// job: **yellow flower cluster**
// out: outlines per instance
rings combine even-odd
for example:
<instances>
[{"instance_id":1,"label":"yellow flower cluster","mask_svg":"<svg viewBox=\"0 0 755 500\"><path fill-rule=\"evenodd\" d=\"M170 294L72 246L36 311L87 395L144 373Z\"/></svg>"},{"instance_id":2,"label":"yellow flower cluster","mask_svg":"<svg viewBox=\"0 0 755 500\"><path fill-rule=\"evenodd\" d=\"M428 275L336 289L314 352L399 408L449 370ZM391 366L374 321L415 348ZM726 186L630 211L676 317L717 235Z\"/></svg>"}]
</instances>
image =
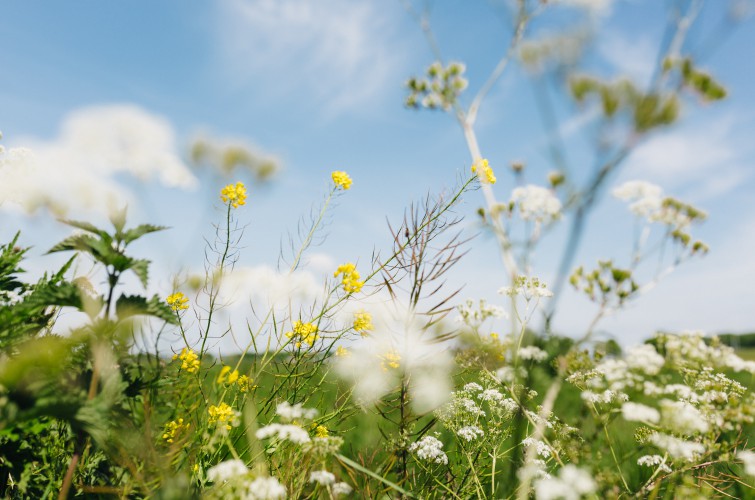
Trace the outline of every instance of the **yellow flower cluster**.
<instances>
[{"instance_id":1,"label":"yellow flower cluster","mask_svg":"<svg viewBox=\"0 0 755 500\"><path fill-rule=\"evenodd\" d=\"M243 393L247 392L251 389L255 388L257 386L252 386L252 379L246 375L241 375L237 381L237 386L239 391Z\"/></svg>"},{"instance_id":2,"label":"yellow flower cluster","mask_svg":"<svg viewBox=\"0 0 755 500\"><path fill-rule=\"evenodd\" d=\"M335 184L337 188L342 188L340 189L346 190L350 189L352 184L352 180L346 172L342 171L333 171L331 175L332 179Z\"/></svg>"},{"instance_id":3,"label":"yellow flower cluster","mask_svg":"<svg viewBox=\"0 0 755 500\"><path fill-rule=\"evenodd\" d=\"M219 406L210 405L208 409L209 416L208 423L211 424L217 424L224 425L225 429L229 431L232 427L232 423L236 420L236 412L226 403L222 402Z\"/></svg>"},{"instance_id":4,"label":"yellow flower cluster","mask_svg":"<svg viewBox=\"0 0 755 500\"><path fill-rule=\"evenodd\" d=\"M472 172L478 175L480 182L489 184L493 184L496 182L496 178L492 169L489 164L487 159L481 159L474 163L471 167Z\"/></svg>"},{"instance_id":5,"label":"yellow flower cluster","mask_svg":"<svg viewBox=\"0 0 755 500\"><path fill-rule=\"evenodd\" d=\"M315 436L319 438L325 438L329 436L329 432L326 426L320 425L319 425L315 423L312 425L315 426Z\"/></svg>"},{"instance_id":6,"label":"yellow flower cluster","mask_svg":"<svg viewBox=\"0 0 755 500\"><path fill-rule=\"evenodd\" d=\"M231 385L238 381L240 375L237 369L232 371L230 366L223 366L217 378L217 383Z\"/></svg>"},{"instance_id":7,"label":"yellow flower cluster","mask_svg":"<svg viewBox=\"0 0 755 500\"><path fill-rule=\"evenodd\" d=\"M338 277L338 275L342 275L342 282L344 289L347 293L354 293L358 292L362 289L364 282L360 280L360 275L353 263L346 263L338 267L334 274L334 277Z\"/></svg>"},{"instance_id":8,"label":"yellow flower cluster","mask_svg":"<svg viewBox=\"0 0 755 500\"><path fill-rule=\"evenodd\" d=\"M199 358L195 352L191 349L183 348L180 354L175 354L172 359L180 359L182 363L180 368L190 373L195 373L199 370L200 364Z\"/></svg>"},{"instance_id":9,"label":"yellow flower cluster","mask_svg":"<svg viewBox=\"0 0 755 500\"><path fill-rule=\"evenodd\" d=\"M233 208L237 208L241 205L244 205L246 200L247 194L245 186L242 182L238 182L234 185L230 184L224 187L221 191L221 199L223 203L230 204Z\"/></svg>"},{"instance_id":10,"label":"yellow flower cluster","mask_svg":"<svg viewBox=\"0 0 755 500\"><path fill-rule=\"evenodd\" d=\"M372 322L372 317L370 313L363 311L358 311L354 316L353 329L357 332L364 336L370 331L374 328Z\"/></svg>"},{"instance_id":11,"label":"yellow flower cluster","mask_svg":"<svg viewBox=\"0 0 755 500\"><path fill-rule=\"evenodd\" d=\"M339 357L346 357L351 355L351 354L348 349L344 348L343 346L339 346L334 354Z\"/></svg>"},{"instance_id":12,"label":"yellow flower cluster","mask_svg":"<svg viewBox=\"0 0 755 500\"><path fill-rule=\"evenodd\" d=\"M177 292L170 295L166 298L166 302L170 307L173 311L177 312L180 310L184 310L189 308L188 303L189 299L181 292Z\"/></svg>"},{"instance_id":13,"label":"yellow flower cluster","mask_svg":"<svg viewBox=\"0 0 755 500\"><path fill-rule=\"evenodd\" d=\"M188 429L189 425L184 423L183 417L173 421L168 422L165 426L164 432L161 437L168 443L174 443L175 438Z\"/></svg>"},{"instance_id":14,"label":"yellow flower cluster","mask_svg":"<svg viewBox=\"0 0 755 500\"><path fill-rule=\"evenodd\" d=\"M400 365L401 355L394 350L388 352L382 356L381 366L384 371L388 371L390 369L398 369Z\"/></svg>"},{"instance_id":15,"label":"yellow flower cluster","mask_svg":"<svg viewBox=\"0 0 755 500\"><path fill-rule=\"evenodd\" d=\"M302 344L313 345L315 341L319 339L318 330L317 326L312 323L304 323L299 320L295 321L293 331L286 333L286 337L290 339L296 338L298 339L295 344L296 348L300 348Z\"/></svg>"}]
</instances>

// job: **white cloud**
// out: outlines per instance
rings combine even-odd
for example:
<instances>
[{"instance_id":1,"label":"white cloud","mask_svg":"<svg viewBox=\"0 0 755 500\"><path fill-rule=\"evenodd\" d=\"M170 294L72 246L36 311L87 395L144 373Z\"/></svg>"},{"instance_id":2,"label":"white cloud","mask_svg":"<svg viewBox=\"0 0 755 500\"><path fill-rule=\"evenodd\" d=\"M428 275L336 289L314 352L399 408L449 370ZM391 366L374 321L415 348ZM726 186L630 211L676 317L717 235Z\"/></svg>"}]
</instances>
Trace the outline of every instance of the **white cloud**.
<instances>
[{"instance_id":1,"label":"white cloud","mask_svg":"<svg viewBox=\"0 0 755 500\"><path fill-rule=\"evenodd\" d=\"M742 143L736 133L735 120L729 115L691 127L677 128L672 131L656 135L638 147L629 159L626 169L626 178L641 178L650 180L668 188L684 189L689 197L696 201L712 198L725 194L736 187L750 175L745 157L748 147Z\"/></svg>"},{"instance_id":2,"label":"white cloud","mask_svg":"<svg viewBox=\"0 0 755 500\"><path fill-rule=\"evenodd\" d=\"M605 60L615 68L620 75L629 77L638 84L643 85L648 83L654 71L659 47L646 37L633 37L629 39L613 31L598 40L598 48L600 53Z\"/></svg>"},{"instance_id":3,"label":"white cloud","mask_svg":"<svg viewBox=\"0 0 755 500\"><path fill-rule=\"evenodd\" d=\"M379 4L344 0L225 0L220 5L220 18L217 28L225 64L234 77L262 83L273 98L287 98L299 94L306 98L325 104L329 113L336 113L350 107L367 103L393 78L392 72L402 51L390 46L386 36L393 25L387 17L385 8L378 8Z\"/></svg>"},{"instance_id":4,"label":"white cloud","mask_svg":"<svg viewBox=\"0 0 755 500\"><path fill-rule=\"evenodd\" d=\"M133 195L116 181L116 175L127 174L145 182L157 179L164 185L185 189L194 187L197 181L179 157L174 130L167 121L134 105L111 105L79 109L68 115L63 122L58 136L51 140L28 139L23 141L24 148L10 148L5 156L0 156L0 207L8 209L20 207L30 212L46 206L60 216L72 210L85 209L108 210L133 200Z\"/></svg>"}]
</instances>

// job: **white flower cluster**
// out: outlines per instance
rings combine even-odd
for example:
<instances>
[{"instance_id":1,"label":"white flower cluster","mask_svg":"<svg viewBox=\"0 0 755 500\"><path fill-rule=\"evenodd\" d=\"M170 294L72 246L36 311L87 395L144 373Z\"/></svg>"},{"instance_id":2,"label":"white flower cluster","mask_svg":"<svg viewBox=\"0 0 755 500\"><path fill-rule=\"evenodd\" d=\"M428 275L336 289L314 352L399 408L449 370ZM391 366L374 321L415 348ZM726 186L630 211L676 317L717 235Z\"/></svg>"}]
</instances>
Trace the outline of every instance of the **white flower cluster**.
<instances>
[{"instance_id":1,"label":"white flower cluster","mask_svg":"<svg viewBox=\"0 0 755 500\"><path fill-rule=\"evenodd\" d=\"M691 461L705 452L705 446L701 443L680 439L676 437L660 433L655 433L651 435L650 440L653 444L668 452L672 457L686 461Z\"/></svg>"},{"instance_id":2,"label":"white flower cluster","mask_svg":"<svg viewBox=\"0 0 755 500\"><path fill-rule=\"evenodd\" d=\"M235 459L219 463L207 471L207 479L218 485L221 498L233 497L248 500L274 500L286 498L287 492L284 486L274 477L260 477L250 480L249 476L250 472L242 460Z\"/></svg>"},{"instance_id":3,"label":"white flower cluster","mask_svg":"<svg viewBox=\"0 0 755 500\"><path fill-rule=\"evenodd\" d=\"M654 424L659 424L661 416L659 411L654 408L642 404L630 402L625 402L621 409L623 418L628 421L633 421Z\"/></svg>"},{"instance_id":4,"label":"white flower cluster","mask_svg":"<svg viewBox=\"0 0 755 500\"><path fill-rule=\"evenodd\" d=\"M327 486L335 483L336 478L334 474L326 470L318 470L310 472L309 482L316 483L323 486Z\"/></svg>"},{"instance_id":5,"label":"white flower cluster","mask_svg":"<svg viewBox=\"0 0 755 500\"><path fill-rule=\"evenodd\" d=\"M536 277L529 278L521 276L517 278L512 286L503 287L498 290L499 294L510 296L523 296L527 301L533 298L552 297L553 293L547 288L546 284L542 282Z\"/></svg>"},{"instance_id":6,"label":"white flower cluster","mask_svg":"<svg viewBox=\"0 0 755 500\"><path fill-rule=\"evenodd\" d=\"M317 417L318 413L318 410L313 408L303 408L301 403L293 405L285 401L277 405L276 410L276 414L281 417L282 421L289 422L296 420L311 420Z\"/></svg>"},{"instance_id":7,"label":"white flower cluster","mask_svg":"<svg viewBox=\"0 0 755 500\"><path fill-rule=\"evenodd\" d=\"M448 457L443 451L443 442L432 436L425 436L408 447L409 451L416 454L419 459L445 465L448 464Z\"/></svg>"},{"instance_id":8,"label":"white flower cluster","mask_svg":"<svg viewBox=\"0 0 755 500\"><path fill-rule=\"evenodd\" d=\"M519 358L525 360L531 360L537 362L541 362L546 360L548 356L546 352L539 348L535 346L526 346L519 349L518 354Z\"/></svg>"},{"instance_id":9,"label":"white flower cluster","mask_svg":"<svg viewBox=\"0 0 755 500\"><path fill-rule=\"evenodd\" d=\"M598 393L588 390L583 391L580 396L583 401L593 404L609 404L613 402L618 402L627 401L629 398L628 394L607 389Z\"/></svg>"},{"instance_id":10,"label":"white flower cluster","mask_svg":"<svg viewBox=\"0 0 755 500\"><path fill-rule=\"evenodd\" d=\"M737 453L737 458L742 461L745 473L751 476L755 477L755 453L751 450L742 450Z\"/></svg>"},{"instance_id":11,"label":"white flower cluster","mask_svg":"<svg viewBox=\"0 0 755 500\"><path fill-rule=\"evenodd\" d=\"M706 214L692 206L684 204L672 198L665 197L662 190L659 186L648 182L635 180L626 182L613 190L612 195L621 200L630 202L630 211L639 217L643 217L650 222L659 222L678 230L682 230L688 227L694 219L705 219Z\"/></svg>"},{"instance_id":12,"label":"white flower cluster","mask_svg":"<svg viewBox=\"0 0 755 500\"><path fill-rule=\"evenodd\" d=\"M677 434L688 435L707 432L710 426L701 412L689 403L680 401L661 400L662 425L666 428L672 430Z\"/></svg>"},{"instance_id":13,"label":"white flower cluster","mask_svg":"<svg viewBox=\"0 0 755 500\"><path fill-rule=\"evenodd\" d=\"M522 442L523 447L526 448L535 447L537 455L538 455L544 458L550 458L554 455L554 451L549 445L544 442L540 440L535 439L531 437L526 437Z\"/></svg>"},{"instance_id":14,"label":"white flower cluster","mask_svg":"<svg viewBox=\"0 0 755 500\"><path fill-rule=\"evenodd\" d=\"M589 472L579 468L572 464L566 464L559 472L557 477L553 476L535 481L535 498L538 500L578 500L586 496L593 494L597 489L597 485Z\"/></svg>"},{"instance_id":15,"label":"white flower cluster","mask_svg":"<svg viewBox=\"0 0 755 500\"><path fill-rule=\"evenodd\" d=\"M641 466L653 467L658 466L661 472L668 473L672 472L672 470L669 466L665 464L665 461L663 457L659 455L644 455L637 460L637 464Z\"/></svg>"},{"instance_id":16,"label":"white flower cluster","mask_svg":"<svg viewBox=\"0 0 755 500\"><path fill-rule=\"evenodd\" d=\"M472 299L468 299L465 303L458 306L459 315L456 319L457 321L465 324L471 328L478 328L483 322L489 318L504 318L509 317L501 307L487 304L486 299L480 299L477 307Z\"/></svg>"},{"instance_id":17,"label":"white flower cluster","mask_svg":"<svg viewBox=\"0 0 755 500\"><path fill-rule=\"evenodd\" d=\"M311 440L308 434L304 429L297 425L289 424L282 424L274 423L256 430L255 436L259 439L266 439L273 436L282 441L286 440L296 444L302 444L309 443Z\"/></svg>"},{"instance_id":18,"label":"white flower cluster","mask_svg":"<svg viewBox=\"0 0 755 500\"><path fill-rule=\"evenodd\" d=\"M470 442L480 437L484 436L484 431L476 426L466 426L461 428L457 431L457 435L466 441Z\"/></svg>"},{"instance_id":19,"label":"white flower cluster","mask_svg":"<svg viewBox=\"0 0 755 500\"><path fill-rule=\"evenodd\" d=\"M556 220L560 217L562 205L560 201L551 190L535 185L526 185L528 186L518 187L513 190L511 197L510 205L518 208L521 218L526 221L533 221L537 223L549 223Z\"/></svg>"}]
</instances>

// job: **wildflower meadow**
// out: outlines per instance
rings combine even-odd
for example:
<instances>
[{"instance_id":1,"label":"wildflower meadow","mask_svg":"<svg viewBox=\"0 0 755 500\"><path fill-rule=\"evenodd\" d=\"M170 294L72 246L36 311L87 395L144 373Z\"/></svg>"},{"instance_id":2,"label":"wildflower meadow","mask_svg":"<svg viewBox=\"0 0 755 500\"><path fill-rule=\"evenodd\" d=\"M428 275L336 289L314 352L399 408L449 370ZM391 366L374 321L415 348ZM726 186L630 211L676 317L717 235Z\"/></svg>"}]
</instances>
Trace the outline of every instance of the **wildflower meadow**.
<instances>
[{"instance_id":1,"label":"wildflower meadow","mask_svg":"<svg viewBox=\"0 0 755 500\"><path fill-rule=\"evenodd\" d=\"M382 232L351 224L345 204L369 210L358 197L371 189L356 167L335 162L317 167L318 182L284 198L285 210L303 214L296 227L285 227L285 213L257 208L277 176L296 176L250 150L210 139L194 141L183 156L196 170L210 197L167 203L159 223L112 196L107 207L70 214L59 198L40 189L45 157L17 140L0 147L0 207L51 218L67 235L53 241L33 224L15 228L0 246L0 497L10 498L280 499L284 498L603 499L755 498L755 357L745 348L753 337L658 328L636 343L603 334L605 322L647 302L663 281L715 253L717 244L699 236L709 217L704 204L650 181L619 176L629 157L643 144L682 125L690 113L708 113L734 96L697 54L709 19L703 0L663 2L668 22L647 82L588 64L592 35L574 20L599 23L609 0L509 0L491 3L505 13L496 46L475 48L496 54L496 63L484 71L448 57L453 42L435 34L433 14L442 2L397 2L432 58L393 84L403 92L393 103L406 121L448 121L455 138L430 138L466 147L464 163L435 164L431 175L446 188L415 192L412 201L379 214ZM495 90L516 77L535 89L549 81L538 101L548 132L541 148L548 168L541 172L519 158L490 153L478 130L491 115L507 107ZM579 252L589 225L607 222L595 216L611 203L623 217L606 224L623 248L591 260ZM350 240L368 241L374 251L326 263L322 274L308 274L318 249L341 227ZM169 275L149 252L179 236L201 250L202 262ZM253 276L241 270L259 241L281 241L278 259ZM590 128L585 147L551 121L560 109L573 109ZM580 329L562 329L556 319L568 293L583 305ZM117 147L136 155L139 134L95 116L98 131L114 127ZM202 205L213 217L192 236L168 227L194 217L191 207ZM465 286L480 280L498 293L470 297ZM159 167L175 187L180 185L178 162ZM121 162L111 151L75 161ZM280 234L257 232L257 220L280 225ZM147 178L149 163L132 161L130 173ZM106 140L93 132L94 154L104 151ZM491 250L487 261L472 251L483 246ZM15 123L3 122L7 144ZM467 264L483 271L465 276ZM747 21L732 14L731 27ZM152 143L163 137L149 129Z\"/></svg>"}]
</instances>

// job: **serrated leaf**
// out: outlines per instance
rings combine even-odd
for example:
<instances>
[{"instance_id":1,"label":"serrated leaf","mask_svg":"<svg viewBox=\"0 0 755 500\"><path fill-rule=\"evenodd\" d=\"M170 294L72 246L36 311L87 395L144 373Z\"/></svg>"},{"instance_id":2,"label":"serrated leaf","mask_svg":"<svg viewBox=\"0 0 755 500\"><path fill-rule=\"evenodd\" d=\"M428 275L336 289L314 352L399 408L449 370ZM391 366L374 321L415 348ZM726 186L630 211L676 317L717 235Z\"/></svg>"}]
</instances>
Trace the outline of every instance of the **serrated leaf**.
<instances>
[{"instance_id":1,"label":"serrated leaf","mask_svg":"<svg viewBox=\"0 0 755 500\"><path fill-rule=\"evenodd\" d=\"M123 233L122 239L126 245L146 234L164 230L169 228L165 226L159 226L148 224L143 224L128 230Z\"/></svg>"},{"instance_id":2,"label":"serrated leaf","mask_svg":"<svg viewBox=\"0 0 755 500\"><path fill-rule=\"evenodd\" d=\"M79 221L63 219L59 221L65 224L97 235L108 242L112 241L112 238L106 231L99 228L90 223L83 221Z\"/></svg>"},{"instance_id":3,"label":"serrated leaf","mask_svg":"<svg viewBox=\"0 0 755 500\"><path fill-rule=\"evenodd\" d=\"M130 268L139 278L144 288L146 288L148 283L148 269L150 261L145 259L136 259L131 262Z\"/></svg>"}]
</instances>

